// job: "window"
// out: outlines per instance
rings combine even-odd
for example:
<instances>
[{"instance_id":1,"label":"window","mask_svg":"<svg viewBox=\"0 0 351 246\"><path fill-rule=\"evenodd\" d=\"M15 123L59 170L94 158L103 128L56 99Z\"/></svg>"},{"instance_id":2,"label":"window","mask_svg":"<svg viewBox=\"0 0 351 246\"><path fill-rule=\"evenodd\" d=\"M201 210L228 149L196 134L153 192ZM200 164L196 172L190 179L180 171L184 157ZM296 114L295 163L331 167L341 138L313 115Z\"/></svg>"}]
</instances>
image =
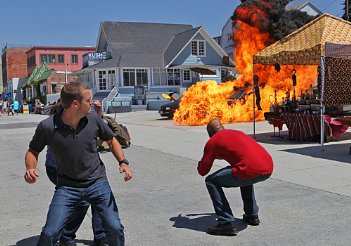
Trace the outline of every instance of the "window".
<instances>
[{"instance_id":1,"label":"window","mask_svg":"<svg viewBox=\"0 0 351 246\"><path fill-rule=\"evenodd\" d=\"M41 64L48 63L52 64L55 63L56 63L55 54L41 54L40 56L40 60Z\"/></svg>"},{"instance_id":2,"label":"window","mask_svg":"<svg viewBox=\"0 0 351 246\"><path fill-rule=\"evenodd\" d=\"M180 85L180 69L167 69L167 85L172 85L170 86L176 85Z\"/></svg>"},{"instance_id":3,"label":"window","mask_svg":"<svg viewBox=\"0 0 351 246\"><path fill-rule=\"evenodd\" d=\"M206 56L206 52L205 43L206 45L205 41L201 40L195 40L197 41L192 41L191 46L192 51L192 55L197 56Z\"/></svg>"},{"instance_id":4,"label":"window","mask_svg":"<svg viewBox=\"0 0 351 246\"><path fill-rule=\"evenodd\" d=\"M123 85L125 86L129 86L142 85L147 86L148 82L148 78L147 69L123 69Z\"/></svg>"},{"instance_id":5,"label":"window","mask_svg":"<svg viewBox=\"0 0 351 246\"><path fill-rule=\"evenodd\" d=\"M64 62L64 55L62 54L58 54L58 62L59 64L63 64Z\"/></svg>"},{"instance_id":6,"label":"window","mask_svg":"<svg viewBox=\"0 0 351 246\"><path fill-rule=\"evenodd\" d=\"M27 65L28 67L36 65L35 64L35 56L33 56L27 59Z\"/></svg>"},{"instance_id":7,"label":"window","mask_svg":"<svg viewBox=\"0 0 351 246\"><path fill-rule=\"evenodd\" d=\"M56 84L51 84L51 93L57 93L56 88Z\"/></svg>"},{"instance_id":8,"label":"window","mask_svg":"<svg viewBox=\"0 0 351 246\"><path fill-rule=\"evenodd\" d=\"M49 54L48 57L48 63L52 63L50 64L55 63L56 63L55 56L54 54Z\"/></svg>"},{"instance_id":9,"label":"window","mask_svg":"<svg viewBox=\"0 0 351 246\"><path fill-rule=\"evenodd\" d=\"M153 85L156 86L166 86L167 84L167 76L166 69L162 68L153 68Z\"/></svg>"},{"instance_id":10,"label":"window","mask_svg":"<svg viewBox=\"0 0 351 246\"><path fill-rule=\"evenodd\" d=\"M110 84L110 89L111 89L116 85L116 81L115 70L108 70L108 79L107 77L108 81L109 86Z\"/></svg>"},{"instance_id":11,"label":"window","mask_svg":"<svg viewBox=\"0 0 351 246\"><path fill-rule=\"evenodd\" d=\"M107 88L107 81L106 76L107 78L106 73L106 71L99 71L99 78L98 76L99 84L99 90L106 90Z\"/></svg>"},{"instance_id":12,"label":"window","mask_svg":"<svg viewBox=\"0 0 351 246\"><path fill-rule=\"evenodd\" d=\"M134 86L135 84L135 69L123 69L123 85L126 86Z\"/></svg>"},{"instance_id":13,"label":"window","mask_svg":"<svg viewBox=\"0 0 351 246\"><path fill-rule=\"evenodd\" d=\"M74 64L78 64L78 55L71 55L71 63Z\"/></svg>"},{"instance_id":14,"label":"window","mask_svg":"<svg viewBox=\"0 0 351 246\"><path fill-rule=\"evenodd\" d=\"M183 80L186 81L191 81L191 71L187 69L185 70L183 70Z\"/></svg>"},{"instance_id":15,"label":"window","mask_svg":"<svg viewBox=\"0 0 351 246\"><path fill-rule=\"evenodd\" d=\"M41 54L40 56L40 60L41 64L48 63L48 58L47 54Z\"/></svg>"},{"instance_id":16,"label":"window","mask_svg":"<svg viewBox=\"0 0 351 246\"><path fill-rule=\"evenodd\" d=\"M142 85L147 86L147 69L136 69L137 85Z\"/></svg>"}]
</instances>

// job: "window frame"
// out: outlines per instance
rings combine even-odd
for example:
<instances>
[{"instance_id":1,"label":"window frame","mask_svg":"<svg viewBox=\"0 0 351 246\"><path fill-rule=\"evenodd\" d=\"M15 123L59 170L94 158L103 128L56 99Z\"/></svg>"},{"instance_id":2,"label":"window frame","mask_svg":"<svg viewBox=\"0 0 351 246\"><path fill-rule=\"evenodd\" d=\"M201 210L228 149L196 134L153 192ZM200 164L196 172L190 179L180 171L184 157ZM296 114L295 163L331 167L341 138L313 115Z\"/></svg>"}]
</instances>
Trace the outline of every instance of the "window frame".
<instances>
[{"instance_id":1,"label":"window frame","mask_svg":"<svg viewBox=\"0 0 351 246\"><path fill-rule=\"evenodd\" d=\"M78 54L71 54L71 64L78 64L79 63ZM75 58L76 56L76 60L75 62Z\"/></svg>"},{"instance_id":2,"label":"window frame","mask_svg":"<svg viewBox=\"0 0 351 246\"><path fill-rule=\"evenodd\" d=\"M57 63L60 64L64 64L65 63L65 59L64 54L58 54L57 57ZM62 63L61 61L60 57L61 58L62 56Z\"/></svg>"},{"instance_id":3,"label":"window frame","mask_svg":"<svg viewBox=\"0 0 351 246\"><path fill-rule=\"evenodd\" d=\"M191 43L191 53L193 56L202 57L206 57L206 40L192 40ZM201 47L200 45L201 43Z\"/></svg>"}]
</instances>

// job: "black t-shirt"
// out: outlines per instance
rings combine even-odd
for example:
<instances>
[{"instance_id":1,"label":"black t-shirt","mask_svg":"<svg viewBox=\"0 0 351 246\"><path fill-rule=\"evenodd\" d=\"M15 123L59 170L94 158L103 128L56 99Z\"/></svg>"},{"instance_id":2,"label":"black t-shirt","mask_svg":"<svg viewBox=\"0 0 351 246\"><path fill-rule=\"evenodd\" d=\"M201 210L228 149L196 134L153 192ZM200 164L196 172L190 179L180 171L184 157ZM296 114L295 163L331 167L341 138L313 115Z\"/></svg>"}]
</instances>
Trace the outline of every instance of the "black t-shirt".
<instances>
[{"instance_id":1,"label":"black t-shirt","mask_svg":"<svg viewBox=\"0 0 351 246\"><path fill-rule=\"evenodd\" d=\"M105 166L101 160L97 151L97 137L105 141L109 140L114 136L112 131L95 112L91 112L86 116L81 119L76 129L73 129L69 126L64 124L61 119L61 111L40 122L37 127L35 134L29 145L30 149L38 153L42 151L47 144L52 148L56 160L58 180L58 185L62 185L76 187L86 187L98 180L106 178Z\"/></svg>"}]
</instances>

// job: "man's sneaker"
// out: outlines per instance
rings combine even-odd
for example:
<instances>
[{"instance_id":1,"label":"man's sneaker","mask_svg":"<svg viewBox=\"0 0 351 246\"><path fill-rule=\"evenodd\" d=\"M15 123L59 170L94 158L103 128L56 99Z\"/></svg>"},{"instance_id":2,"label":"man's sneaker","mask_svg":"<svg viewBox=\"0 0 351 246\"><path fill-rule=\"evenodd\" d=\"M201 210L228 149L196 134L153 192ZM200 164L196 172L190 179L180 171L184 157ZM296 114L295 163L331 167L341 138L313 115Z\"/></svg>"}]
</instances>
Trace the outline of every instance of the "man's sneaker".
<instances>
[{"instance_id":1,"label":"man's sneaker","mask_svg":"<svg viewBox=\"0 0 351 246\"><path fill-rule=\"evenodd\" d=\"M97 240L96 238L94 241L94 245L97 246L107 246L109 245L109 241L108 237L104 237L102 238Z\"/></svg>"},{"instance_id":2,"label":"man's sneaker","mask_svg":"<svg viewBox=\"0 0 351 246\"><path fill-rule=\"evenodd\" d=\"M243 220L247 222L250 225L254 226L258 226L260 223L260 221L258 215L252 215L244 214L243 216Z\"/></svg>"},{"instance_id":3,"label":"man's sneaker","mask_svg":"<svg viewBox=\"0 0 351 246\"><path fill-rule=\"evenodd\" d=\"M208 227L207 233L211 235L215 235L232 236L236 236L237 234L235 230L235 228L233 224L229 222L230 223L221 223L223 224L218 223L216 226L209 228Z\"/></svg>"}]
</instances>

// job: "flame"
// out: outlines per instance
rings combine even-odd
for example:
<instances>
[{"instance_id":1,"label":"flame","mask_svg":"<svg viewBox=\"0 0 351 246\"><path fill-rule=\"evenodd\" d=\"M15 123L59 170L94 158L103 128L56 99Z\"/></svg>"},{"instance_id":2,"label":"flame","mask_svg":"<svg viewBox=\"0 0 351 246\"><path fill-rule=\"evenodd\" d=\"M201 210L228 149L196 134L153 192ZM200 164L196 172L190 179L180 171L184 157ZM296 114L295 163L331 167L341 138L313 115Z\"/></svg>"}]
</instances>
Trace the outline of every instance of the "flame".
<instances>
[{"instance_id":1,"label":"flame","mask_svg":"<svg viewBox=\"0 0 351 246\"><path fill-rule=\"evenodd\" d=\"M254 68L255 74L259 76L259 83L261 100L260 103L262 110L257 110L252 86L253 82L253 55L260 51L268 45L274 42L268 33L263 33L259 31L258 27L236 20L233 24L233 39L236 44L234 61L235 59L236 68L240 75L236 80L218 84L214 81L208 81L198 82L189 88L182 96L179 109L174 114L174 119L178 124L185 125L202 125L206 124L212 119L216 118L220 119L222 123L245 122L256 120L264 120L264 112L269 111L270 106L280 101L289 94L290 99L293 95L292 77L293 69L296 69L297 83L295 90L296 99L301 93L310 88L310 84L316 84L317 72L317 66L294 66L290 65L282 66L278 73L273 66L267 66L256 64ZM247 81L252 85L247 89L245 97L241 100L237 100L233 101L229 99L234 91L234 87L242 87ZM238 13L241 11L249 11L246 9L241 9ZM255 21L255 15L253 15L252 20ZM254 116L254 106L256 107Z\"/></svg>"}]
</instances>

